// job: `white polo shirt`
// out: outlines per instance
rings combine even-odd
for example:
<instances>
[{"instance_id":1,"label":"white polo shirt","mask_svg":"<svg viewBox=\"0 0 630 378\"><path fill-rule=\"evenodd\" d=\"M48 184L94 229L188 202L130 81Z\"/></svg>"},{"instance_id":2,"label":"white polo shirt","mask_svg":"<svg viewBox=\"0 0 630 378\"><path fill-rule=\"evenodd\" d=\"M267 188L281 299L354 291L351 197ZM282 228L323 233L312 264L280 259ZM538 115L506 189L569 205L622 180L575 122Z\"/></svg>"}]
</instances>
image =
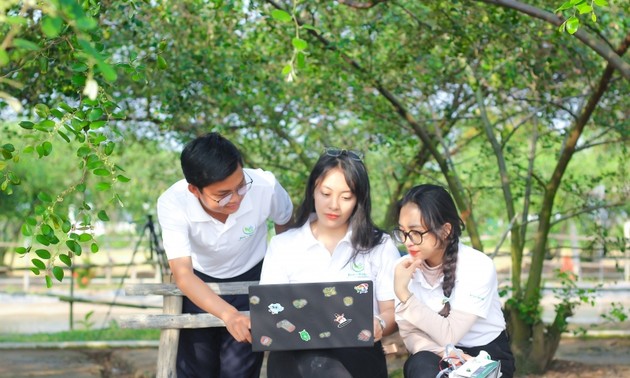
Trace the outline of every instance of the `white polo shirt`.
<instances>
[{"instance_id":1,"label":"white polo shirt","mask_svg":"<svg viewBox=\"0 0 630 378\"><path fill-rule=\"evenodd\" d=\"M164 192L159 198L157 204L157 214L161 229L164 248L168 259L190 256L195 270L217 278L229 278L237 276L248 271L262 260L265 254L268 231L267 219L277 224L285 224L290 220L293 208L289 195L270 172L259 169L244 169L253 180L252 186L243 199L237 212L229 215L224 224L211 216L204 210L199 201L189 190L187 180L180 180Z\"/></svg>"},{"instance_id":2,"label":"white polo shirt","mask_svg":"<svg viewBox=\"0 0 630 378\"><path fill-rule=\"evenodd\" d=\"M351 259L353 249L351 243L352 232L350 229L336 247L332 255L321 242L316 239L311 231L310 224L314 218L314 214L310 221L301 227L289 230L271 238L263 266L260 284L296 283L367 280L372 280L374 284L375 314L377 310L376 301L393 300L395 296L393 289L393 264L400 258L400 253L389 236L385 233L383 242L375 247L368 253L358 254L353 262Z\"/></svg>"},{"instance_id":3,"label":"white polo shirt","mask_svg":"<svg viewBox=\"0 0 630 378\"><path fill-rule=\"evenodd\" d=\"M461 243L459 245L455 285L450 298L451 309L476 315L479 317L467 334L459 341L458 345L469 347L489 344L505 329L505 320L501 308L501 304L498 292L497 274L493 261L485 254ZM442 309L444 296L442 288L443 276L436 285L431 286L424 278L421 272L417 271L410 282L409 287L410 291L422 302L437 313Z\"/></svg>"}]
</instances>

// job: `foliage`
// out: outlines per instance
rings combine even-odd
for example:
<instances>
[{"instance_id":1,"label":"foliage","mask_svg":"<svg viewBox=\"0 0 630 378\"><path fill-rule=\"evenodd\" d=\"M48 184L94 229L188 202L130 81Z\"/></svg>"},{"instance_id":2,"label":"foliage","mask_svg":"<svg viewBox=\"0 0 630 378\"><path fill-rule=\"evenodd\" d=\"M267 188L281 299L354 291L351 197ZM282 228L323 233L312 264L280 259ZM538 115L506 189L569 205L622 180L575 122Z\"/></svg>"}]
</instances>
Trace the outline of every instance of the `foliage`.
<instances>
[{"instance_id":1,"label":"foliage","mask_svg":"<svg viewBox=\"0 0 630 378\"><path fill-rule=\"evenodd\" d=\"M385 228L394 224L395 202L412 184L432 181L450 187L466 225L471 244L482 250L482 234L493 231L495 241L505 234L512 261L512 291L506 307L517 353L533 364L545 361L531 353L553 354L554 337L547 339L539 310L542 267L548 255L550 232L564 232L570 219L582 233L598 234L598 245L619 249L609 242L619 236L619 222L628 212L628 97L630 89L624 57L629 24L622 4L597 2L597 24L586 19L573 35L558 32L558 17L545 10L549 3L534 0L527 14L518 2L474 2L406 1L348 2L275 1L165 2L59 0L39 3L10 2L2 13L9 22L2 24L4 60L0 57L1 110L23 109L16 120L23 128L2 141L3 206L12 206L14 219L27 219L22 233L33 240L19 251L35 261L34 270L53 278L61 262L93 245L92 227L99 214L109 219L122 218L129 207L135 216L149 210L158 194L180 175L175 155L183 143L208 130L220 131L241 146L248 166L272 169L298 203L307 173L325 145L364 150L373 185L374 215ZM20 171L21 164L59 158L62 150L69 169L47 188L28 196L24 188L29 172ZM573 1L558 11L586 10L581 1ZM554 332L561 330L568 313L561 308ZM67 215L70 201L80 215L73 223ZM569 290L566 304L572 307L575 293ZM564 30L577 30L573 20ZM527 264L530 273L520 275Z\"/></svg>"},{"instance_id":2,"label":"foliage","mask_svg":"<svg viewBox=\"0 0 630 378\"><path fill-rule=\"evenodd\" d=\"M0 334L0 342L60 342L83 341L97 340L102 341L137 340L159 340L160 330L144 330L126 329L120 328L114 321L107 328L97 329L86 329L47 333L24 334L10 333Z\"/></svg>"}]
</instances>

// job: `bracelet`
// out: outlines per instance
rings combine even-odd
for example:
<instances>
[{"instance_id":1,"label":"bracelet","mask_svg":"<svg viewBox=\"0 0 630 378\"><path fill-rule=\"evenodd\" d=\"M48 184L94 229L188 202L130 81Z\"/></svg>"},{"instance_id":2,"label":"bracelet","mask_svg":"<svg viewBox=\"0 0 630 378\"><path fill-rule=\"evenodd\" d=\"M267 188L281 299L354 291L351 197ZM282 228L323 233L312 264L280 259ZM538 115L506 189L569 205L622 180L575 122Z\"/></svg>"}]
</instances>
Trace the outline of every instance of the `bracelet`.
<instances>
[{"instance_id":1,"label":"bracelet","mask_svg":"<svg viewBox=\"0 0 630 378\"><path fill-rule=\"evenodd\" d=\"M382 331L386 328L386 324L385 320L380 317L381 316L376 315L374 316L378 321Z\"/></svg>"}]
</instances>

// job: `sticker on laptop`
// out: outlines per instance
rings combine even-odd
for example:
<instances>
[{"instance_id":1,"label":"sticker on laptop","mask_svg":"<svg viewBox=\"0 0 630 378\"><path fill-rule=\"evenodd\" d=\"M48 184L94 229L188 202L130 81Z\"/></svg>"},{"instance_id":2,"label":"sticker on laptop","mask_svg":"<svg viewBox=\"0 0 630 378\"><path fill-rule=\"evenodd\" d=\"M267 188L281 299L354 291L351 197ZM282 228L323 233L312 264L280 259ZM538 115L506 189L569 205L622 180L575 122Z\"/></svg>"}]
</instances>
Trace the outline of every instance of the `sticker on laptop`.
<instances>
[{"instance_id":1,"label":"sticker on laptop","mask_svg":"<svg viewBox=\"0 0 630 378\"><path fill-rule=\"evenodd\" d=\"M340 328L344 327L349 324L352 320L353 319L347 319L343 313L341 314L335 313L334 316L334 320L337 324L337 327Z\"/></svg>"},{"instance_id":2,"label":"sticker on laptop","mask_svg":"<svg viewBox=\"0 0 630 378\"><path fill-rule=\"evenodd\" d=\"M268 308L269 312L275 315L283 311L284 311L284 307L279 303L273 303L269 305L268 304Z\"/></svg>"}]
</instances>

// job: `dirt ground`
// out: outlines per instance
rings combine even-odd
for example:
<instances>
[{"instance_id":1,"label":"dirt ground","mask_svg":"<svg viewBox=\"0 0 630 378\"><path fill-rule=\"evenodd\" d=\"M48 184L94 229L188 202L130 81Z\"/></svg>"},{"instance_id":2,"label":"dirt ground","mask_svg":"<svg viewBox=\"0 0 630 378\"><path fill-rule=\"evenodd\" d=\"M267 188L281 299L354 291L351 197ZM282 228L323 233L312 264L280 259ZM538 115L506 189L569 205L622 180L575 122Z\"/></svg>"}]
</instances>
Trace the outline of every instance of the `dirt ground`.
<instances>
[{"instance_id":1,"label":"dirt ground","mask_svg":"<svg viewBox=\"0 0 630 378\"><path fill-rule=\"evenodd\" d=\"M60 377L77 378L155 378L157 349L153 348L127 349L123 348L87 349L8 349L0 350L0 377L5 378L54 378ZM613 339L570 339L563 342L558 354L558 358L554 360L549 371L541 375L529 375L524 378L587 378L612 377L619 378L630 377L630 338L615 338ZM401 368L404 361L402 357L389 361L391 372ZM267 377L263 370L262 378Z\"/></svg>"}]
</instances>

